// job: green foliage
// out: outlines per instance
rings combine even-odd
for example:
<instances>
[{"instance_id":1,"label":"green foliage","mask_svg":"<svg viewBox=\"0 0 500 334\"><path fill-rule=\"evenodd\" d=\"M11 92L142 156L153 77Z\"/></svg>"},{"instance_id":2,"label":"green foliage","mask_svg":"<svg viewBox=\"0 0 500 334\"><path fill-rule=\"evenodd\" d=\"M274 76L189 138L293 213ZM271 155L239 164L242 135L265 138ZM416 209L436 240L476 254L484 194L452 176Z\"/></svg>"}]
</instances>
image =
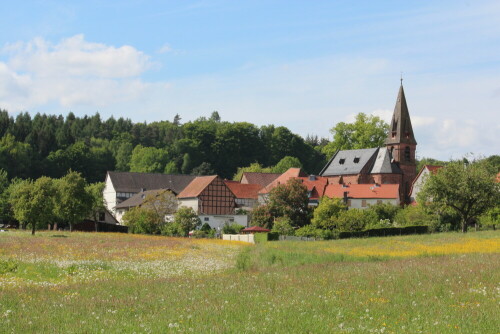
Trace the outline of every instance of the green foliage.
<instances>
[{"instance_id":1,"label":"green foliage","mask_svg":"<svg viewBox=\"0 0 500 334\"><path fill-rule=\"evenodd\" d=\"M422 158L417 161L416 169L417 173L421 170L424 165L425 165L443 166L447 164L447 162L431 158Z\"/></svg>"},{"instance_id":2,"label":"green foliage","mask_svg":"<svg viewBox=\"0 0 500 334\"><path fill-rule=\"evenodd\" d=\"M6 260L0 259L0 275L2 275L8 273L12 273L17 271L19 266L18 262L15 260L10 258Z\"/></svg>"},{"instance_id":3,"label":"green foliage","mask_svg":"<svg viewBox=\"0 0 500 334\"><path fill-rule=\"evenodd\" d=\"M32 149L29 144L16 141L14 136L10 134L7 134L0 139L0 168L6 171L11 177L15 176L25 178L30 176L30 171L32 167L31 163L31 159L33 155Z\"/></svg>"},{"instance_id":4,"label":"green foliage","mask_svg":"<svg viewBox=\"0 0 500 334\"><path fill-rule=\"evenodd\" d=\"M334 231L317 228L311 224L302 227L296 230L295 233L296 236L305 237L309 237L323 239L327 240L336 238L338 233L337 231Z\"/></svg>"},{"instance_id":5,"label":"green foliage","mask_svg":"<svg viewBox=\"0 0 500 334\"><path fill-rule=\"evenodd\" d=\"M9 201L12 206L14 217L21 223L30 225L34 235L37 228L46 228L55 218L54 210L56 194L56 189L53 180L47 177L41 177L34 182L29 180L18 182L10 189L9 197Z\"/></svg>"},{"instance_id":6,"label":"green foliage","mask_svg":"<svg viewBox=\"0 0 500 334\"><path fill-rule=\"evenodd\" d=\"M171 161L166 164L164 171L165 174L179 174L179 168L178 170L176 163L173 161Z\"/></svg>"},{"instance_id":7,"label":"green foliage","mask_svg":"<svg viewBox=\"0 0 500 334\"><path fill-rule=\"evenodd\" d=\"M341 198L333 198L323 197L320 201L318 207L314 210L312 219L311 223L315 228L320 229L325 229L332 230L336 228L337 224L337 219L340 214L347 209Z\"/></svg>"},{"instance_id":8,"label":"green foliage","mask_svg":"<svg viewBox=\"0 0 500 334\"><path fill-rule=\"evenodd\" d=\"M74 224L83 220L91 214L95 198L91 194L86 191L86 183L84 178L77 172L71 171L56 182L57 192L58 194L55 209L58 216L62 219L67 220L70 226L70 231L72 231Z\"/></svg>"},{"instance_id":9,"label":"green foliage","mask_svg":"<svg viewBox=\"0 0 500 334\"><path fill-rule=\"evenodd\" d=\"M464 160L451 162L434 174L430 176L417 196L417 201L427 207L434 212L440 212L446 209L451 209L459 215L461 219L462 232L467 232L467 226L475 221L489 209L500 203L500 183L495 181L496 171L487 161L481 160L469 162L465 159Z\"/></svg>"},{"instance_id":10,"label":"green foliage","mask_svg":"<svg viewBox=\"0 0 500 334\"><path fill-rule=\"evenodd\" d=\"M354 123L349 123L341 122L336 124L330 131L333 136L333 141L323 147L322 152L328 156L332 156L336 151L341 150L359 149L379 147L383 145L384 141L387 136L389 125L378 117L377 116L367 115L363 113L359 113L356 118Z\"/></svg>"},{"instance_id":11,"label":"green foliage","mask_svg":"<svg viewBox=\"0 0 500 334\"><path fill-rule=\"evenodd\" d=\"M486 226L490 226L494 228L495 230L497 225L500 225L500 205L489 210L484 214L480 217L480 221L481 225Z\"/></svg>"},{"instance_id":12,"label":"green foliage","mask_svg":"<svg viewBox=\"0 0 500 334\"><path fill-rule=\"evenodd\" d=\"M212 168L211 164L207 162L203 162L197 167L193 168L191 174L194 175L198 176L209 175L213 175L216 173L215 172Z\"/></svg>"},{"instance_id":13,"label":"green foliage","mask_svg":"<svg viewBox=\"0 0 500 334\"><path fill-rule=\"evenodd\" d=\"M282 217L280 217L276 219L273 225L272 231L275 232L279 233L280 235L284 235L293 236L294 234L294 229L292 225L292 222L290 218L286 216Z\"/></svg>"},{"instance_id":14,"label":"green foliage","mask_svg":"<svg viewBox=\"0 0 500 334\"><path fill-rule=\"evenodd\" d=\"M257 163L253 163L246 167L239 167L237 170L236 174L234 174L233 179L235 181L240 181L242 177L244 172L252 172L267 173L271 173L271 168L264 168L261 164Z\"/></svg>"},{"instance_id":15,"label":"green foliage","mask_svg":"<svg viewBox=\"0 0 500 334\"><path fill-rule=\"evenodd\" d=\"M254 236L254 241L257 243L261 243L269 241L278 241L279 239L279 233L277 232L268 232L266 233L255 233Z\"/></svg>"},{"instance_id":16,"label":"green foliage","mask_svg":"<svg viewBox=\"0 0 500 334\"><path fill-rule=\"evenodd\" d=\"M201 226L201 221L196 213L192 208L184 207L180 207L175 214L173 222L166 223L163 234L167 235L178 236L187 236L189 232Z\"/></svg>"},{"instance_id":17,"label":"green foliage","mask_svg":"<svg viewBox=\"0 0 500 334\"><path fill-rule=\"evenodd\" d=\"M394 219L398 213L401 209L401 207L396 205L390 204L392 203L379 203L372 205L371 204L367 210L372 211L376 214L378 220L387 220L391 223L394 222Z\"/></svg>"},{"instance_id":18,"label":"green foliage","mask_svg":"<svg viewBox=\"0 0 500 334\"><path fill-rule=\"evenodd\" d=\"M260 205L253 209L252 213L251 214L251 223L254 225L270 229L273 226L274 218L270 210L269 206L264 204L265 205Z\"/></svg>"},{"instance_id":19,"label":"green foliage","mask_svg":"<svg viewBox=\"0 0 500 334\"><path fill-rule=\"evenodd\" d=\"M290 218L294 227L300 227L309 223L309 210L308 205L309 201L307 188L302 184L301 180L295 179L290 179L286 184L282 184L277 186L270 191L268 200L268 204L269 211L274 218L282 217L286 216Z\"/></svg>"},{"instance_id":20,"label":"green foliage","mask_svg":"<svg viewBox=\"0 0 500 334\"><path fill-rule=\"evenodd\" d=\"M145 208L138 207L134 207L127 211L123 216L123 224L129 227L129 233L140 234L159 234L162 232L162 228L163 224L158 220L158 216L154 210Z\"/></svg>"},{"instance_id":21,"label":"green foliage","mask_svg":"<svg viewBox=\"0 0 500 334\"><path fill-rule=\"evenodd\" d=\"M105 201L103 195L103 191L105 187L105 182L95 183L86 185L85 188L86 193L90 196L91 203L90 208L91 215L94 221L98 221L98 216L100 212L106 210Z\"/></svg>"},{"instance_id":22,"label":"green foliage","mask_svg":"<svg viewBox=\"0 0 500 334\"><path fill-rule=\"evenodd\" d=\"M283 173L287 171L288 169L293 168L303 168L302 164L299 159L290 156L286 156L278 162L275 166L271 168L271 172L274 173Z\"/></svg>"},{"instance_id":23,"label":"green foliage","mask_svg":"<svg viewBox=\"0 0 500 334\"><path fill-rule=\"evenodd\" d=\"M241 225L236 223L232 223L230 224L225 224L223 227L222 232L225 234L239 234L240 232L240 231L245 227Z\"/></svg>"},{"instance_id":24,"label":"green foliage","mask_svg":"<svg viewBox=\"0 0 500 334\"><path fill-rule=\"evenodd\" d=\"M130 163L130 171L134 172L157 173L161 173L164 171L168 158L167 151L153 147L144 147L141 145L137 145L132 152Z\"/></svg>"},{"instance_id":25,"label":"green foliage","mask_svg":"<svg viewBox=\"0 0 500 334\"><path fill-rule=\"evenodd\" d=\"M353 208L340 213L337 219L337 224L336 228L340 231L361 231L368 226L378 223L378 217L373 211Z\"/></svg>"},{"instance_id":26,"label":"green foliage","mask_svg":"<svg viewBox=\"0 0 500 334\"><path fill-rule=\"evenodd\" d=\"M0 223L2 223L10 219L10 209L8 201L8 194L9 182L7 174L7 172L1 169L0 170Z\"/></svg>"}]
</instances>

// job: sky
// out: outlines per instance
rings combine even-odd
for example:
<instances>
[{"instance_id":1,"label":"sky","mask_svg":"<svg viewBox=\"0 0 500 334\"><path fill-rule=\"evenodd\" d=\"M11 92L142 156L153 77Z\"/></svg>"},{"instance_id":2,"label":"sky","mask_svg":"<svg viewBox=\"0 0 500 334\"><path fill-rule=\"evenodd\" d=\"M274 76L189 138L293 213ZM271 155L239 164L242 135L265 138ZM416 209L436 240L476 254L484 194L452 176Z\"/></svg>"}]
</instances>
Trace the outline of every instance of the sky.
<instances>
[{"instance_id":1,"label":"sky","mask_svg":"<svg viewBox=\"0 0 500 334\"><path fill-rule=\"evenodd\" d=\"M309 134L332 139L330 130L337 122L351 122L359 112L378 116L389 122L395 105L401 76L417 142L417 158L458 159L469 153L479 156L500 155L500 1L292 1L218 1L156 1L136 0L24 1L2 1L0 9L3 14L0 26L0 107L15 117L20 112L56 114L66 115L71 111L79 116L99 113L103 119L125 117L136 122L170 120L178 113L185 122L219 111L222 120L248 122L260 125L272 124L285 126L304 137Z\"/></svg>"}]
</instances>

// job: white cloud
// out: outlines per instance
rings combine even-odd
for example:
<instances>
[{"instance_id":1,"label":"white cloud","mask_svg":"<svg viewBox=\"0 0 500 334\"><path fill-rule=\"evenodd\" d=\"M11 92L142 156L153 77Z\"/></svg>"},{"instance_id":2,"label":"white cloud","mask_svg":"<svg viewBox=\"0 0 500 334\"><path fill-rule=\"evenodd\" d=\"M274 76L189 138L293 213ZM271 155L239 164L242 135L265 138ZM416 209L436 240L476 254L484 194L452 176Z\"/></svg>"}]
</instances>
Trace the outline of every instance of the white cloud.
<instances>
[{"instance_id":1,"label":"white cloud","mask_svg":"<svg viewBox=\"0 0 500 334\"><path fill-rule=\"evenodd\" d=\"M378 109L371 112L371 115L376 116L377 116L383 120L384 121L388 123L390 122L392 118L393 112L392 110L384 109Z\"/></svg>"},{"instance_id":2,"label":"white cloud","mask_svg":"<svg viewBox=\"0 0 500 334\"><path fill-rule=\"evenodd\" d=\"M28 42L20 42L7 45L1 50L8 58L6 62L0 62L0 79L1 85L0 98L4 107L14 112L38 107L45 104L55 103L68 108L81 104L99 107L137 97L149 85L140 80L139 76L153 65L148 56L131 46L116 47L98 43L86 42L83 35L77 35L53 44L41 38L36 38Z\"/></svg>"},{"instance_id":3,"label":"white cloud","mask_svg":"<svg viewBox=\"0 0 500 334\"><path fill-rule=\"evenodd\" d=\"M164 44L158 51L158 53L162 54L170 52L173 50L169 44Z\"/></svg>"}]
</instances>

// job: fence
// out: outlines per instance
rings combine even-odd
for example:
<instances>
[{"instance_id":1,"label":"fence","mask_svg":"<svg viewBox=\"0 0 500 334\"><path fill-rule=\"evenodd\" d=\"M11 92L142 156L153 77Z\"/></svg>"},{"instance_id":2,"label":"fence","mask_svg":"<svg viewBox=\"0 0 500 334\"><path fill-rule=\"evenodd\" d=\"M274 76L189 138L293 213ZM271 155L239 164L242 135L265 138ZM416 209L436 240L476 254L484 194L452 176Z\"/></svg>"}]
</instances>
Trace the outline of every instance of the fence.
<instances>
[{"instance_id":1,"label":"fence","mask_svg":"<svg viewBox=\"0 0 500 334\"><path fill-rule=\"evenodd\" d=\"M252 234L223 234L223 240L238 241L240 241L250 243L255 243L254 235Z\"/></svg>"}]
</instances>

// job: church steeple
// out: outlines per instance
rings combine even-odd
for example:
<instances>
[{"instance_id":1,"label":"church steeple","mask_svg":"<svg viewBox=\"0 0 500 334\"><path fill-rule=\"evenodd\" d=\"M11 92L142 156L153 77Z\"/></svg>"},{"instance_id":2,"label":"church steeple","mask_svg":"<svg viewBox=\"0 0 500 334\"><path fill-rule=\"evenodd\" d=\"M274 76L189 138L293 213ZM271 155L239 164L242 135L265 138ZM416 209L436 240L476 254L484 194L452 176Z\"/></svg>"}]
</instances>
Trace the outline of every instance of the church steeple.
<instances>
[{"instance_id":1,"label":"church steeple","mask_svg":"<svg viewBox=\"0 0 500 334\"><path fill-rule=\"evenodd\" d=\"M390 127L388 136L385 141L385 145L400 144L407 144L416 145L417 143L414 136L410 118L403 87L401 80L401 85L399 91Z\"/></svg>"}]
</instances>

